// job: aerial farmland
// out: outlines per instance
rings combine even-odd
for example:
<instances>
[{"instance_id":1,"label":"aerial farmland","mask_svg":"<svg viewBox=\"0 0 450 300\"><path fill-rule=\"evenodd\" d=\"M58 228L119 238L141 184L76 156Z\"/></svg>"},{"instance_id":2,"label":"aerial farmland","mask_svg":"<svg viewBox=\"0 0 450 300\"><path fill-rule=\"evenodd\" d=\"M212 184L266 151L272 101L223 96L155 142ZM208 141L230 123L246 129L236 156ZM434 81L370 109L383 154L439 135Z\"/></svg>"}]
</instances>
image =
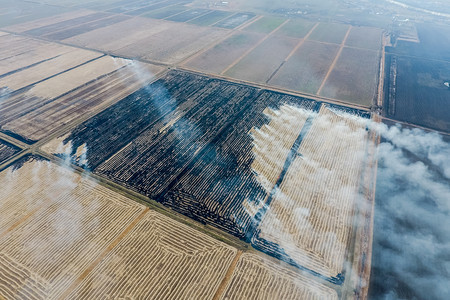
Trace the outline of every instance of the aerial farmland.
<instances>
[{"instance_id":1,"label":"aerial farmland","mask_svg":"<svg viewBox=\"0 0 450 300\"><path fill-rule=\"evenodd\" d=\"M383 98L392 94L392 85L383 78L392 75L392 53L385 62L386 29L371 22L334 21L328 17L315 18L302 11L240 9L240 1L142 0L25 1L0 0L0 199L0 299L310 299L367 299L370 271L379 144L383 118L380 109L390 105ZM400 58L398 67L405 68L406 58ZM400 82L398 92L404 94L404 83ZM399 106L398 116L405 110Z\"/></svg>"}]
</instances>

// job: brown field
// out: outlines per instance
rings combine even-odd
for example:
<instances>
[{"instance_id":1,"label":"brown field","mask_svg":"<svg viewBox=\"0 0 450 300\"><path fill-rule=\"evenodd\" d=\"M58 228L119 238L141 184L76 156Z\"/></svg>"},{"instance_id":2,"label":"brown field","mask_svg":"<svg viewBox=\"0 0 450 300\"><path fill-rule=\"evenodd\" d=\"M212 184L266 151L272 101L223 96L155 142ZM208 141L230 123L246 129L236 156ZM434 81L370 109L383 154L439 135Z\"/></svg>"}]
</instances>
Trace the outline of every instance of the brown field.
<instances>
[{"instance_id":1,"label":"brown field","mask_svg":"<svg viewBox=\"0 0 450 300\"><path fill-rule=\"evenodd\" d=\"M23 32L43 26L54 24L79 17L88 15L93 13L93 11L83 9L80 10L64 13L50 17L44 18L23 23L16 24L11 26L4 27L6 30L19 33Z\"/></svg>"},{"instance_id":2,"label":"brown field","mask_svg":"<svg viewBox=\"0 0 450 300\"><path fill-rule=\"evenodd\" d=\"M74 51L75 48L66 46L37 41L33 39L24 38L13 42L9 41L5 41L5 45L2 40L0 46L0 75L2 75L49 59ZM4 87L3 78L0 83ZM4 37L10 37L9 35Z\"/></svg>"},{"instance_id":3,"label":"brown field","mask_svg":"<svg viewBox=\"0 0 450 300\"><path fill-rule=\"evenodd\" d=\"M236 253L236 249L219 242L186 226L154 212L148 212L133 229L101 262L81 283L67 299L98 299L105 295L112 295L116 298L143 299L212 299L227 271Z\"/></svg>"},{"instance_id":4,"label":"brown field","mask_svg":"<svg viewBox=\"0 0 450 300\"><path fill-rule=\"evenodd\" d=\"M96 60L59 75L36 85L27 92L28 95L36 97L51 99L59 96L87 83L109 73L110 73L130 63L129 61L115 58L109 56L105 56Z\"/></svg>"},{"instance_id":5,"label":"brown field","mask_svg":"<svg viewBox=\"0 0 450 300\"><path fill-rule=\"evenodd\" d=\"M100 108L123 98L134 92L152 79L153 75L161 71L161 68L154 66L140 63L137 71L134 66L128 66L115 72L92 83L81 87L76 90L61 97L47 104L34 109L28 113L21 116L3 125L2 129L12 132L19 135L28 140L36 141L50 134L61 126L66 124L80 117L90 113Z\"/></svg>"},{"instance_id":6,"label":"brown field","mask_svg":"<svg viewBox=\"0 0 450 300\"><path fill-rule=\"evenodd\" d=\"M346 46L351 47L363 48L377 51L381 50L382 42L382 29L377 28L365 27L352 27L349 35L346 41Z\"/></svg>"},{"instance_id":7,"label":"brown field","mask_svg":"<svg viewBox=\"0 0 450 300\"><path fill-rule=\"evenodd\" d=\"M170 22L161 20L154 20L146 18L133 18L133 19L100 29L89 32L64 40L64 42L96 49L130 57L137 57L149 60L170 64L178 62L197 52L225 35L229 31L222 29L203 27L181 23Z\"/></svg>"},{"instance_id":8,"label":"brown field","mask_svg":"<svg viewBox=\"0 0 450 300\"><path fill-rule=\"evenodd\" d=\"M67 169L45 161L28 160L17 169L10 168L0 173L2 184L0 203L1 207L0 214L0 298L52 299L63 298L77 298L95 299L108 295L126 298L189 299L212 299L236 253L236 249L155 212L148 212L145 207Z\"/></svg>"},{"instance_id":9,"label":"brown field","mask_svg":"<svg viewBox=\"0 0 450 300\"><path fill-rule=\"evenodd\" d=\"M295 38L304 38L307 34L313 27L315 23L308 21L300 19L291 19L291 20L280 28L275 34L278 35L283 35Z\"/></svg>"},{"instance_id":10,"label":"brown field","mask_svg":"<svg viewBox=\"0 0 450 300\"><path fill-rule=\"evenodd\" d=\"M188 61L185 65L190 68L210 73L220 74L224 70L247 51L253 47L257 42L263 38L263 35L254 33L238 32L212 48Z\"/></svg>"},{"instance_id":11,"label":"brown field","mask_svg":"<svg viewBox=\"0 0 450 300\"><path fill-rule=\"evenodd\" d=\"M379 70L380 53L376 51L352 48L344 48L335 66L326 82L320 94L327 97L339 99L349 102L365 106L370 107L376 95Z\"/></svg>"},{"instance_id":12,"label":"brown field","mask_svg":"<svg viewBox=\"0 0 450 300\"><path fill-rule=\"evenodd\" d=\"M307 120L309 113L305 110L289 105L284 105L277 111L267 108L263 113L270 118L270 122L257 129L253 128L250 132L253 139L253 147L252 151L254 158L251 167L252 171L257 175L258 180L265 188L269 194L275 185L283 169L285 162L294 143ZM250 212L255 209L249 209L247 210ZM248 204L248 200L243 203ZM253 216L257 213L253 211Z\"/></svg>"},{"instance_id":13,"label":"brown field","mask_svg":"<svg viewBox=\"0 0 450 300\"><path fill-rule=\"evenodd\" d=\"M312 40L329 43L341 44L345 37L347 32L350 27L349 25L334 23L320 23L315 29L310 36L309 39Z\"/></svg>"},{"instance_id":14,"label":"brown field","mask_svg":"<svg viewBox=\"0 0 450 300\"><path fill-rule=\"evenodd\" d=\"M364 121L353 116L343 116L330 110L327 106L322 106L319 114L313 121L312 126L302 143L279 189L274 196L270 207L260 223L260 238L278 244L290 258L300 265L327 277L335 277L343 271L345 261L352 229L354 203L358 194L360 173L362 168L367 136Z\"/></svg>"},{"instance_id":15,"label":"brown field","mask_svg":"<svg viewBox=\"0 0 450 300\"><path fill-rule=\"evenodd\" d=\"M225 292L220 299L224 300L233 299L276 299L291 300L301 299L308 300L315 299L319 300L326 299L339 299L335 290L317 282L302 274L295 272L272 261L249 253L244 253L240 258L233 273L232 278L227 287Z\"/></svg>"},{"instance_id":16,"label":"brown field","mask_svg":"<svg viewBox=\"0 0 450 300\"><path fill-rule=\"evenodd\" d=\"M328 71L338 51L339 47L338 45L324 44L312 41L306 41L281 68L269 82L271 84L293 90L313 94L315 94L319 88Z\"/></svg>"},{"instance_id":17,"label":"brown field","mask_svg":"<svg viewBox=\"0 0 450 300\"><path fill-rule=\"evenodd\" d=\"M4 99L0 108L0 125L4 125L9 122L33 110L43 106L59 96L62 96L84 85L110 73L131 63L128 60L118 59L108 56L104 56L96 60L46 80L35 85L31 88L19 94L8 97Z\"/></svg>"},{"instance_id":18,"label":"brown field","mask_svg":"<svg viewBox=\"0 0 450 300\"><path fill-rule=\"evenodd\" d=\"M0 88L7 88L11 91L15 91L22 88L67 70L68 69L73 68L103 55L103 54L96 52L73 48L72 51L62 54L51 59L13 74L0 79Z\"/></svg>"},{"instance_id":19,"label":"brown field","mask_svg":"<svg viewBox=\"0 0 450 300\"><path fill-rule=\"evenodd\" d=\"M299 40L287 37L279 36L271 36L257 47L224 74L234 78L261 83L265 83L275 71L279 68L282 63L299 42Z\"/></svg>"},{"instance_id":20,"label":"brown field","mask_svg":"<svg viewBox=\"0 0 450 300\"><path fill-rule=\"evenodd\" d=\"M1 218L3 233L0 239L0 266L2 276L0 282L0 295L8 299L18 298L35 299L54 299L61 295L109 246L144 210L143 206L131 201L68 170L50 163L33 161L14 171L8 170L1 173L2 179Z\"/></svg>"}]
</instances>

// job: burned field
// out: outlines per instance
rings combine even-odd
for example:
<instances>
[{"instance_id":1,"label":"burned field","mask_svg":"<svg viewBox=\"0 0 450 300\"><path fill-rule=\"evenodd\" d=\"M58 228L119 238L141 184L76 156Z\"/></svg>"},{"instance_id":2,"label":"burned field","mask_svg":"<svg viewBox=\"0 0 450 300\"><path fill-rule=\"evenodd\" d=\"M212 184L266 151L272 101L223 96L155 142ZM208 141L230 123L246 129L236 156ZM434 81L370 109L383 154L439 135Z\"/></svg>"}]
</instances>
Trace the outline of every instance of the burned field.
<instances>
[{"instance_id":1,"label":"burned field","mask_svg":"<svg viewBox=\"0 0 450 300\"><path fill-rule=\"evenodd\" d=\"M71 154L75 156L77 149L84 146L87 150L86 166L96 173L123 184L198 220L223 228L244 239L252 222L252 206L256 207L266 199L269 186L264 188L262 184L275 185L277 173L281 173L284 164L272 166L268 173L273 179L266 182L263 175L259 183L254 177L251 167L254 161L252 151L252 138L248 133L254 126L258 128L270 120L270 112L263 113L267 106L277 110L284 105L292 106L291 124L277 124L282 127L301 122L297 126L299 132L308 114L302 110L310 110L316 107L316 102L222 81L188 73L171 71L166 77L128 97L75 129L63 141L72 147ZM286 144L287 149L280 159L284 161L298 134L287 129L279 135L291 136ZM198 190L193 180L206 185Z\"/></svg>"},{"instance_id":2,"label":"burned field","mask_svg":"<svg viewBox=\"0 0 450 300\"><path fill-rule=\"evenodd\" d=\"M11 144L4 141L0 140L0 164L13 156L20 151L20 149Z\"/></svg>"},{"instance_id":3,"label":"burned field","mask_svg":"<svg viewBox=\"0 0 450 300\"><path fill-rule=\"evenodd\" d=\"M251 243L260 250L334 283L341 284L343 265L351 238L351 225L353 205L358 189L367 136L364 123L369 114L361 111L323 104L316 101L198 75L194 73L172 70L157 81L130 95L47 145L44 149L124 186L147 196L174 210L202 223L212 225ZM297 230L300 237L306 238L311 235L303 235L300 227L288 211L296 210L307 206L311 214L312 234L319 241L315 248L309 249L307 240L298 239L288 246L283 238L286 230L290 232ZM344 205L338 210L326 201L342 180L348 184L336 197L336 201ZM337 236L336 247L330 247L328 230ZM332 169L323 186L321 169ZM324 159L334 151L339 151L342 159ZM290 195L289 208L283 200L282 194ZM284 218L278 223L281 227L271 225L278 216ZM303 162L304 156L312 160L312 166ZM327 222L331 211L335 223ZM274 228L275 232L269 234L266 228ZM307 194L299 197L299 188ZM323 205L314 206L315 201L322 201Z\"/></svg>"}]
</instances>

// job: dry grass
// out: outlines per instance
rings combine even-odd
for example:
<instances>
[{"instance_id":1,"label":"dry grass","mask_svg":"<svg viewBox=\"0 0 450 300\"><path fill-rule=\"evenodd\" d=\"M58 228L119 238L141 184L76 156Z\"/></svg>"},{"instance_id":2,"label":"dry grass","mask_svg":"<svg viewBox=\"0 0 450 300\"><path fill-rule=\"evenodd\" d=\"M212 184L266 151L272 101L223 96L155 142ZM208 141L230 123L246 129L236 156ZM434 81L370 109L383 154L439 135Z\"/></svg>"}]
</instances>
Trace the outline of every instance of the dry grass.
<instances>
[{"instance_id":1,"label":"dry grass","mask_svg":"<svg viewBox=\"0 0 450 300\"><path fill-rule=\"evenodd\" d=\"M64 71L77 66L95 58L102 56L100 53L74 48L69 52L67 52L49 60L23 70L12 74L1 79L0 84L0 89L5 87L12 91L20 89ZM36 59L36 56L32 57Z\"/></svg>"},{"instance_id":2,"label":"dry grass","mask_svg":"<svg viewBox=\"0 0 450 300\"><path fill-rule=\"evenodd\" d=\"M212 299L236 253L236 249L225 245L203 234L197 232L168 218L150 211L136 226L102 261L81 283L67 299L98 299L108 294L115 298L146 299Z\"/></svg>"},{"instance_id":3,"label":"dry grass","mask_svg":"<svg viewBox=\"0 0 450 300\"><path fill-rule=\"evenodd\" d=\"M0 295L8 299L18 298L35 299L55 299L65 291L77 278L125 229L144 209L144 207L66 169L47 162L31 161L14 171L9 170L2 172L1 222L2 234L0 241Z\"/></svg>"},{"instance_id":4,"label":"dry grass","mask_svg":"<svg viewBox=\"0 0 450 300\"><path fill-rule=\"evenodd\" d=\"M229 284L225 292L221 298L222 300L239 299L281 299L286 300L305 299L338 299L337 292L326 286L316 282L308 277L299 273L296 273L278 264L253 254L248 253L244 253L238 262Z\"/></svg>"}]
</instances>

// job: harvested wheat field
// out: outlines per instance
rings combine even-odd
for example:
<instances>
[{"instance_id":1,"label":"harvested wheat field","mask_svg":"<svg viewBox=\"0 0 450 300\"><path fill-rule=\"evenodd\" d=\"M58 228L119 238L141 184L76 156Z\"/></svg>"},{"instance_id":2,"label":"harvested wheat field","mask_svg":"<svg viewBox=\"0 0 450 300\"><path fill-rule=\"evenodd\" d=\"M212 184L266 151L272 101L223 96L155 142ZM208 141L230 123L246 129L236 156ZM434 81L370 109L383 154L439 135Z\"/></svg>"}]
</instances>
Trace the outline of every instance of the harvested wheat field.
<instances>
[{"instance_id":1,"label":"harvested wheat field","mask_svg":"<svg viewBox=\"0 0 450 300\"><path fill-rule=\"evenodd\" d=\"M129 233L102 261L81 283L67 299L99 299L106 295L121 299L212 299L236 253L236 249L219 242L186 226L154 212L148 212Z\"/></svg>"},{"instance_id":2,"label":"harvested wheat field","mask_svg":"<svg viewBox=\"0 0 450 300\"><path fill-rule=\"evenodd\" d=\"M63 102L67 97L69 93L74 91L79 88L91 83L98 79L126 66L130 65L131 61L122 59L118 59L108 56L104 56L100 58L38 83L18 94L2 96L2 104L0 107L0 125L2 126L39 108L42 109L45 105L50 103L56 99ZM80 101L84 104L83 98L78 98L71 101ZM21 126L26 126L26 124L18 124Z\"/></svg>"},{"instance_id":3,"label":"harvested wheat field","mask_svg":"<svg viewBox=\"0 0 450 300\"><path fill-rule=\"evenodd\" d=\"M70 170L50 163L31 159L16 166L2 172L1 223L2 234L0 238L0 266L2 277L0 283L0 295L8 299L18 298L37 299L54 299L61 295L111 244L144 211L144 207L97 184L74 173Z\"/></svg>"},{"instance_id":4,"label":"harvested wheat field","mask_svg":"<svg viewBox=\"0 0 450 300\"><path fill-rule=\"evenodd\" d=\"M46 79L57 74L76 67L96 58L104 55L97 52L95 52L74 48L70 51L53 57L19 71L13 73L0 79L0 89L5 88L11 91L15 91L35 83Z\"/></svg>"},{"instance_id":5,"label":"harvested wheat field","mask_svg":"<svg viewBox=\"0 0 450 300\"><path fill-rule=\"evenodd\" d=\"M343 270L352 228L353 208L359 189L359 181L367 140L367 134L364 118L337 111L323 105L319 114L312 122L311 128L304 138L279 188L274 195L269 208L263 217L253 241L254 245L261 250L280 257L294 264L307 269L338 284L342 279L340 274Z\"/></svg>"},{"instance_id":6,"label":"harvested wheat field","mask_svg":"<svg viewBox=\"0 0 450 300\"><path fill-rule=\"evenodd\" d=\"M151 81L156 73L160 72L162 68L147 64L134 62L122 68L91 83L85 85L46 104L33 109L27 113L23 114L1 126L2 130L13 133L20 136L27 141L36 141L41 139L50 134L61 126L69 123L77 118L93 112L127 96Z\"/></svg>"},{"instance_id":7,"label":"harvested wheat field","mask_svg":"<svg viewBox=\"0 0 450 300\"><path fill-rule=\"evenodd\" d=\"M254 254L244 253L240 258L233 273L232 278L224 293L220 299L224 300L241 299L276 299L291 300L300 299L304 300L321 299L338 299L336 291L322 284L317 282L302 274L294 272L279 264Z\"/></svg>"},{"instance_id":8,"label":"harvested wheat field","mask_svg":"<svg viewBox=\"0 0 450 300\"><path fill-rule=\"evenodd\" d=\"M155 212L148 212L145 207L100 185L88 178L81 176L69 169L35 157L28 157L0 173L1 188L0 193L0 298L52 299L65 298L72 292L71 297L93 299L106 295L128 298L185 299L211 299L227 271L236 253L235 249Z\"/></svg>"}]
</instances>

